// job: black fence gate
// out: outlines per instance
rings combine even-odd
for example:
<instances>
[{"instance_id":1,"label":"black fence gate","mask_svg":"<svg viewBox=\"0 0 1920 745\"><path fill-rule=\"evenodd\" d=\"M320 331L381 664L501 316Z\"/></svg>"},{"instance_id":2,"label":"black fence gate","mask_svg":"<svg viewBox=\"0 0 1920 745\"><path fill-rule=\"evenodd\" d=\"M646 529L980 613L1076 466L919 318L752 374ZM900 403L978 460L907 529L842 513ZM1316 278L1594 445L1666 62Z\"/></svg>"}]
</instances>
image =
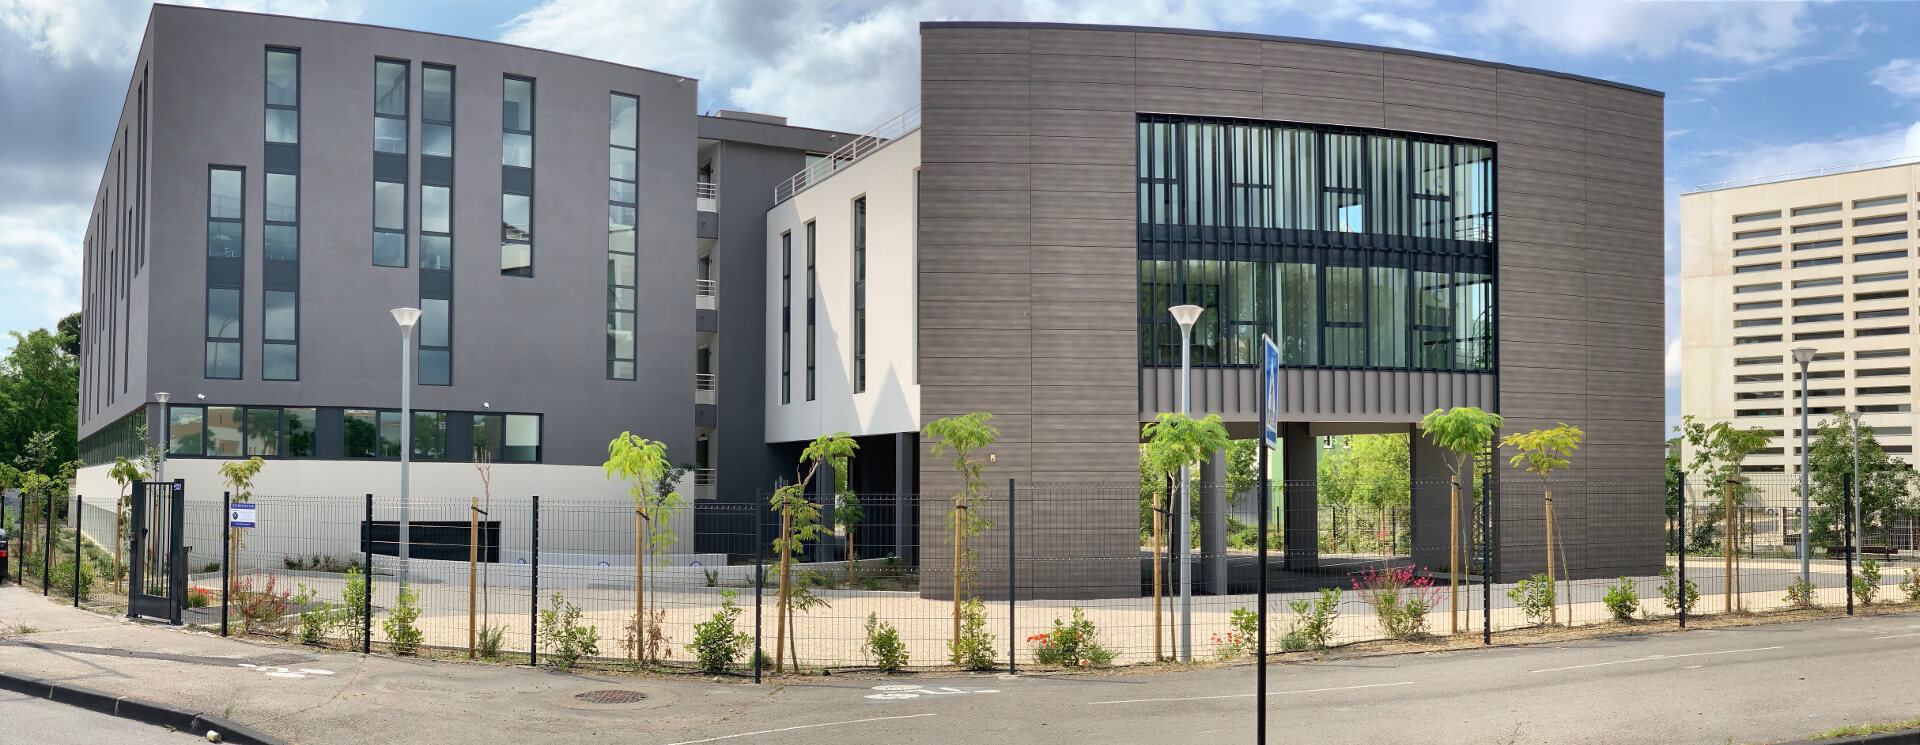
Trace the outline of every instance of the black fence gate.
<instances>
[{"instance_id":1,"label":"black fence gate","mask_svg":"<svg viewBox=\"0 0 1920 745\"><path fill-rule=\"evenodd\" d=\"M144 616L165 619L175 625L181 624L183 603L188 587L188 565L183 543L185 502L183 480L170 482L134 482L131 501L131 551L128 618Z\"/></svg>"}]
</instances>

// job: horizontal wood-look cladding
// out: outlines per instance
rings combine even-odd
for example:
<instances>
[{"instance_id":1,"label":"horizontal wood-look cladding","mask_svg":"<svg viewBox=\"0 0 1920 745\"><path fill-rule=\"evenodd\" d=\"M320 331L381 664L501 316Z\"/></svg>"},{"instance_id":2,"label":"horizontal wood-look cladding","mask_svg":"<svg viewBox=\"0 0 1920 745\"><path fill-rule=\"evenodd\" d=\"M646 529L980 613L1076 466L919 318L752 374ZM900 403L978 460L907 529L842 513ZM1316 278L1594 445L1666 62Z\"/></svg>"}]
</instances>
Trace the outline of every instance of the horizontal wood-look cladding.
<instances>
[{"instance_id":1,"label":"horizontal wood-look cladding","mask_svg":"<svg viewBox=\"0 0 1920 745\"><path fill-rule=\"evenodd\" d=\"M1009 421L988 471L990 483L1086 480L1134 483L1138 420L1139 390L1171 386L1165 373L1137 368L1134 204L1135 114L1144 112L1222 116L1388 128L1485 139L1497 143L1499 365L1496 376L1312 372L1297 377L1324 388L1288 407L1311 420L1417 420L1422 406L1479 403L1523 423L1594 422L1594 456L1575 459L1575 471L1594 476L1659 473L1663 408L1661 252L1662 98L1600 83L1462 61L1344 46L1120 28L931 25L922 28L923 130L920 260L924 418L983 410ZM1073 530L1076 541L1026 544L1072 556L1132 552L1137 539L1122 518L1109 538L1089 538L1084 514L1072 525L1023 525L1021 535ZM1196 403L1238 413L1249 406L1250 382L1219 375ZM1129 574L1082 566L1074 579L1087 594L1138 585ZM921 483L929 494L958 486L948 460L922 452ZM923 515L925 557L937 563L946 550L943 513Z\"/></svg>"}]
</instances>

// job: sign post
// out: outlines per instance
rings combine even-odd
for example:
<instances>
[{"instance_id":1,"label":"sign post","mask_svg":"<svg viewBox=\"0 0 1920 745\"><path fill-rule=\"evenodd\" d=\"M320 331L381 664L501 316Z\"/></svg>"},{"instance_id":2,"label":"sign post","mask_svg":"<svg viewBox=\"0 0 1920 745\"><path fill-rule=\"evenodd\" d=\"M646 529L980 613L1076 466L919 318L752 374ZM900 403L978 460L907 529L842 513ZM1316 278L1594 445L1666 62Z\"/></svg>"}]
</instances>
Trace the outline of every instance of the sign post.
<instances>
[{"instance_id":1,"label":"sign post","mask_svg":"<svg viewBox=\"0 0 1920 745\"><path fill-rule=\"evenodd\" d=\"M1266 732L1267 691L1268 561L1269 524L1272 506L1272 491L1269 475L1270 450L1278 445L1278 387L1280 358L1279 349L1271 338L1262 334L1263 358L1259 383L1263 392L1260 424L1261 442L1257 450L1257 480L1259 516L1257 522L1257 593L1256 680L1256 743L1264 745Z\"/></svg>"}]
</instances>

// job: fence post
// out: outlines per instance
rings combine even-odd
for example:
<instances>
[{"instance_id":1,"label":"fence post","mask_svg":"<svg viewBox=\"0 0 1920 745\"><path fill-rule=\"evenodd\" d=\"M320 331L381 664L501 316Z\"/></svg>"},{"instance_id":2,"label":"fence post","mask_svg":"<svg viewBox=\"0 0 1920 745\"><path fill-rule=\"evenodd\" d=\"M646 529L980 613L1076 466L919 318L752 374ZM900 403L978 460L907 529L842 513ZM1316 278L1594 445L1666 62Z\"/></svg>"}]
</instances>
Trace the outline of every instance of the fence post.
<instances>
[{"instance_id":1,"label":"fence post","mask_svg":"<svg viewBox=\"0 0 1920 745\"><path fill-rule=\"evenodd\" d=\"M1483 473L1483 481L1481 505L1482 519L1482 532L1481 536L1482 552L1483 616L1483 645L1491 645L1491 577L1493 573L1492 561L1493 521L1492 517L1493 495L1491 473Z\"/></svg>"},{"instance_id":2,"label":"fence post","mask_svg":"<svg viewBox=\"0 0 1920 745\"><path fill-rule=\"evenodd\" d=\"M1009 478L1007 527L1008 525L1008 551L1007 568L1009 615L1008 624L1009 654L1009 674L1015 674L1018 643L1015 620L1017 600L1016 564L1015 499L1016 484L1015 479Z\"/></svg>"},{"instance_id":3,"label":"fence post","mask_svg":"<svg viewBox=\"0 0 1920 745\"><path fill-rule=\"evenodd\" d=\"M532 504L530 579L530 601L531 605L529 659L529 666L537 666L537 658L539 615L538 571L539 565L539 495L532 495Z\"/></svg>"},{"instance_id":4,"label":"fence post","mask_svg":"<svg viewBox=\"0 0 1920 745\"><path fill-rule=\"evenodd\" d=\"M231 586L230 571L230 541L231 531L229 506L231 497L231 492L223 492L223 496L220 525L221 545L221 594L220 633L223 638L229 635L229 609L230 603L229 590Z\"/></svg>"},{"instance_id":5,"label":"fence post","mask_svg":"<svg viewBox=\"0 0 1920 745\"><path fill-rule=\"evenodd\" d=\"M56 546L53 539L54 533L53 527L54 523L52 496L50 495L45 498L45 539L42 546L43 560L43 571L41 577L43 589L43 597L50 597L50 583L51 557L55 550Z\"/></svg>"},{"instance_id":6,"label":"fence post","mask_svg":"<svg viewBox=\"0 0 1920 745\"><path fill-rule=\"evenodd\" d=\"M75 537L75 559L73 607L78 608L81 591L81 570L84 564L82 557L81 516L83 512L83 495L76 494L73 510Z\"/></svg>"},{"instance_id":7,"label":"fence post","mask_svg":"<svg viewBox=\"0 0 1920 745\"><path fill-rule=\"evenodd\" d=\"M1686 476L1682 474L1679 481L1678 530L1678 577L1676 591L1679 605L1678 612L1679 628L1685 629L1688 609L1686 560L1688 549L1689 527L1686 515Z\"/></svg>"},{"instance_id":8,"label":"fence post","mask_svg":"<svg viewBox=\"0 0 1920 745\"><path fill-rule=\"evenodd\" d=\"M372 600L374 588L373 573L373 520L374 516L373 495L369 492L365 497L365 520L363 524L364 543L363 547L365 566L363 602L362 615L363 627L362 654L370 654Z\"/></svg>"},{"instance_id":9,"label":"fence post","mask_svg":"<svg viewBox=\"0 0 1920 745\"><path fill-rule=\"evenodd\" d=\"M1849 472L1842 472L1843 487L1841 511L1843 515L1843 543L1845 554L1846 584L1847 590L1847 612L1850 616L1855 614L1854 569L1853 555L1860 549L1854 536L1855 527L1853 523L1851 506L1854 486L1852 478L1853 474ZM1807 532L1803 519L1802 540L1806 540ZM1811 546L1806 550L1811 553Z\"/></svg>"},{"instance_id":10,"label":"fence post","mask_svg":"<svg viewBox=\"0 0 1920 745\"><path fill-rule=\"evenodd\" d=\"M755 590L754 609L754 639L753 662L754 680L756 684L762 683L763 635L762 609L764 592L763 537L763 514L756 503L749 505L749 511L754 517L754 586Z\"/></svg>"}]
</instances>

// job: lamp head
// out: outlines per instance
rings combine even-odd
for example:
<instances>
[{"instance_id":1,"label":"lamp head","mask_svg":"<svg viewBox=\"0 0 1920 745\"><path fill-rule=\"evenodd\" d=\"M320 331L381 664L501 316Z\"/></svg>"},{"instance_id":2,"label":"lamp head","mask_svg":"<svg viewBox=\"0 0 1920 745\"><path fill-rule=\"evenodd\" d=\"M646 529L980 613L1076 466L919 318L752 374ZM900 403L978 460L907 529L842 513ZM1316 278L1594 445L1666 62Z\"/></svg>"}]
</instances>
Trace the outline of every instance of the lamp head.
<instances>
[{"instance_id":1,"label":"lamp head","mask_svg":"<svg viewBox=\"0 0 1920 745\"><path fill-rule=\"evenodd\" d=\"M1177 323L1184 329L1190 330L1204 310L1202 306L1188 304L1184 305L1174 306L1169 309Z\"/></svg>"},{"instance_id":2,"label":"lamp head","mask_svg":"<svg viewBox=\"0 0 1920 745\"><path fill-rule=\"evenodd\" d=\"M396 308L390 311L397 324L404 330L410 330L416 324L421 312L419 308L403 307L401 308Z\"/></svg>"},{"instance_id":3,"label":"lamp head","mask_svg":"<svg viewBox=\"0 0 1920 745\"><path fill-rule=\"evenodd\" d=\"M154 396L157 402L164 404L168 402L171 394L168 392L156 392Z\"/></svg>"},{"instance_id":4,"label":"lamp head","mask_svg":"<svg viewBox=\"0 0 1920 745\"><path fill-rule=\"evenodd\" d=\"M1813 359L1816 353L1815 349L1811 347L1797 347L1791 350L1794 359L1797 364L1804 366L1810 363Z\"/></svg>"}]
</instances>

